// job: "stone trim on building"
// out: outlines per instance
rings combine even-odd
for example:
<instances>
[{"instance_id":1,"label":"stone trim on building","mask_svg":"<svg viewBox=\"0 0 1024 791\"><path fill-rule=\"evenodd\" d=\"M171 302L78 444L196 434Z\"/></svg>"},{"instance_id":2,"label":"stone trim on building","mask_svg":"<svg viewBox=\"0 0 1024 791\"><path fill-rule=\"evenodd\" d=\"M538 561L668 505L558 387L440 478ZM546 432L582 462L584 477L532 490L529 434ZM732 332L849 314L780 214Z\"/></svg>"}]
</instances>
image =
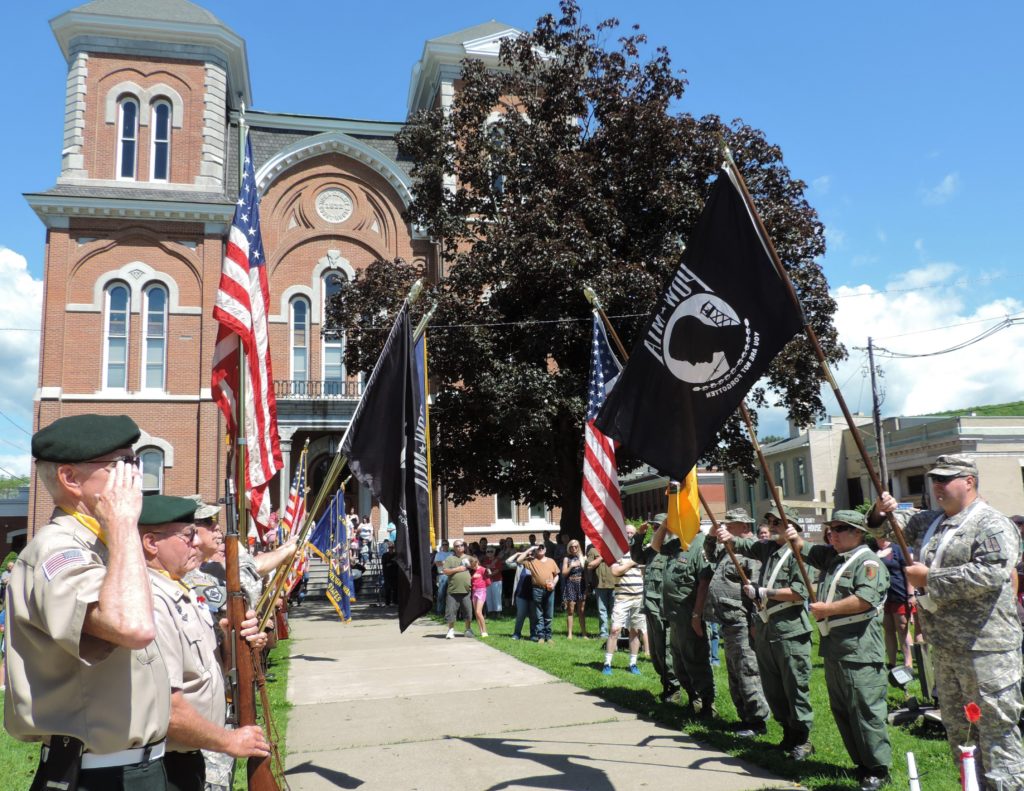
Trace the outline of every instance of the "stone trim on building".
<instances>
[{"instance_id":1,"label":"stone trim on building","mask_svg":"<svg viewBox=\"0 0 1024 791\"><path fill-rule=\"evenodd\" d=\"M65 112L65 119L61 177L72 176L85 176L83 147L84 143L86 88L88 72L88 53L78 52L68 70Z\"/></svg>"}]
</instances>

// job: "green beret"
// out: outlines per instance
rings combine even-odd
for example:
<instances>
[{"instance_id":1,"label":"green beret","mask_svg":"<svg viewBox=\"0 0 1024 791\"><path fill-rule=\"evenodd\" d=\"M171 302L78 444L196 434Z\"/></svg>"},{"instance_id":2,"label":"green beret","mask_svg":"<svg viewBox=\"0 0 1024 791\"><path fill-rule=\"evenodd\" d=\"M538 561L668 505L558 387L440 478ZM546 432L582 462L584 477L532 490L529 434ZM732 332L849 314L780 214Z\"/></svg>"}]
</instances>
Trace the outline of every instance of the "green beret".
<instances>
[{"instance_id":1,"label":"green beret","mask_svg":"<svg viewBox=\"0 0 1024 791\"><path fill-rule=\"evenodd\" d=\"M837 510L833 512L831 520L824 523L827 527L836 524L845 524L865 532L867 532L867 527L865 515L855 510Z\"/></svg>"},{"instance_id":2,"label":"green beret","mask_svg":"<svg viewBox=\"0 0 1024 791\"><path fill-rule=\"evenodd\" d=\"M140 429L134 421L126 415L112 416L93 414L85 414L60 418L34 434L31 441L32 456L37 460L64 463L75 463L100 458L118 449L131 448L140 437Z\"/></svg>"},{"instance_id":3,"label":"green beret","mask_svg":"<svg viewBox=\"0 0 1024 791\"><path fill-rule=\"evenodd\" d=\"M162 495L151 495L143 498L141 513L138 522L139 526L153 526L174 523L193 523L197 504L194 500L188 498Z\"/></svg>"}]
</instances>

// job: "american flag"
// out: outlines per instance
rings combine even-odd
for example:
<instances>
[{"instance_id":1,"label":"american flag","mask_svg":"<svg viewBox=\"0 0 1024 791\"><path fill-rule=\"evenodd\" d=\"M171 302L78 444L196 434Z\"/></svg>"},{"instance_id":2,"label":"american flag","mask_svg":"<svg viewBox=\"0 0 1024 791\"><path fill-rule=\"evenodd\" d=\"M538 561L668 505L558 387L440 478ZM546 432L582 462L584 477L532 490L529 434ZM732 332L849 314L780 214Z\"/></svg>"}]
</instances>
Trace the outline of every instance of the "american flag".
<instances>
[{"instance_id":1,"label":"american flag","mask_svg":"<svg viewBox=\"0 0 1024 791\"><path fill-rule=\"evenodd\" d=\"M593 322L592 343L592 359L584 437L585 441L581 506L581 521L583 531L609 565L625 555L629 548L625 530L617 472L614 443L596 427L594 420L623 368L612 353L601 319L595 313Z\"/></svg>"},{"instance_id":2,"label":"american flag","mask_svg":"<svg viewBox=\"0 0 1024 791\"><path fill-rule=\"evenodd\" d=\"M307 451L305 447L300 457L298 473L292 484L285 513L279 527L279 539L282 544L301 530L306 511L306 457ZM308 562L308 555L303 548L291 565L285 585L286 594L289 594L305 572Z\"/></svg>"},{"instance_id":3,"label":"american flag","mask_svg":"<svg viewBox=\"0 0 1024 791\"><path fill-rule=\"evenodd\" d=\"M247 135L241 186L233 220L228 236L213 316L219 323L213 364L212 385L213 396L225 416L230 434L238 434L235 417L240 365L239 339L246 355L245 418L244 433L246 441L246 488L254 521L264 528L269 524L270 502L266 495L268 482L282 466L268 337L267 314L269 291L259 220L259 199L256 185L250 140Z\"/></svg>"}]
</instances>

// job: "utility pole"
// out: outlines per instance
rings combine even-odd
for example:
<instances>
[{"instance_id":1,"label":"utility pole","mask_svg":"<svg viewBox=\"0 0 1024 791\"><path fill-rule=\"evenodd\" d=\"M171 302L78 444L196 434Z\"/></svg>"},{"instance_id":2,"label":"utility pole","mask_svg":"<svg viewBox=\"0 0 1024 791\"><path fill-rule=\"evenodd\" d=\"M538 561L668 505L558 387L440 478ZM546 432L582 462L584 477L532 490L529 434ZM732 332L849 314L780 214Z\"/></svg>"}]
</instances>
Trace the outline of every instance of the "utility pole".
<instances>
[{"instance_id":1,"label":"utility pole","mask_svg":"<svg viewBox=\"0 0 1024 791\"><path fill-rule=\"evenodd\" d=\"M880 478L883 486L889 487L889 482L884 437L880 414L880 399L876 379L876 370L873 353L873 341L869 336L867 347L871 380L873 420L876 438ZM881 492L877 492L877 496L881 496Z\"/></svg>"}]
</instances>

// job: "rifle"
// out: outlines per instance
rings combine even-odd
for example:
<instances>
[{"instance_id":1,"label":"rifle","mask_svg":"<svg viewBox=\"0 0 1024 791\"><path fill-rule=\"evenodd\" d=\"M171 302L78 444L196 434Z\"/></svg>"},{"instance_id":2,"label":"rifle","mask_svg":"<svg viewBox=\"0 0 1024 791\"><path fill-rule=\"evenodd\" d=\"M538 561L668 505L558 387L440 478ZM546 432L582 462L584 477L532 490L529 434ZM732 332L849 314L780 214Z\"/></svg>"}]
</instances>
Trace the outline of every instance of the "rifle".
<instances>
[{"instance_id":1,"label":"rifle","mask_svg":"<svg viewBox=\"0 0 1024 791\"><path fill-rule=\"evenodd\" d=\"M226 675L231 697L229 720L238 727L257 724L255 699L256 677L255 669L259 659L257 650L252 648L241 634L241 623L245 620L246 602L241 588L239 568L239 515L236 505L236 492L234 480L229 473L226 480L225 566L229 633L227 642L231 667ZM248 788L252 791L280 791L269 757L249 757L247 766Z\"/></svg>"}]
</instances>

